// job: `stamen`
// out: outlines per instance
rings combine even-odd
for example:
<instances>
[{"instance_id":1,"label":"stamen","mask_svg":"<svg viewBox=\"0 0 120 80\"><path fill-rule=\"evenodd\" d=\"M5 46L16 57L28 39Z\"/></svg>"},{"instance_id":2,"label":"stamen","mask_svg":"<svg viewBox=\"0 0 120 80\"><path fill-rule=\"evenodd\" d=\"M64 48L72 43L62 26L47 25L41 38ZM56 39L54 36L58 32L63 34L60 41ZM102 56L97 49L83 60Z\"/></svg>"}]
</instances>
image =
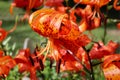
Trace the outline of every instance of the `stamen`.
<instances>
[{"instance_id":1,"label":"stamen","mask_svg":"<svg viewBox=\"0 0 120 80\"><path fill-rule=\"evenodd\" d=\"M40 59L39 61L40 67L42 71L44 70L44 66L42 60Z\"/></svg>"},{"instance_id":2,"label":"stamen","mask_svg":"<svg viewBox=\"0 0 120 80\"><path fill-rule=\"evenodd\" d=\"M34 61L32 57L30 56L29 55L29 59L32 65L33 67L34 65Z\"/></svg>"},{"instance_id":3,"label":"stamen","mask_svg":"<svg viewBox=\"0 0 120 80\"><path fill-rule=\"evenodd\" d=\"M59 73L60 71L61 59L59 59L56 63L56 72Z\"/></svg>"}]
</instances>

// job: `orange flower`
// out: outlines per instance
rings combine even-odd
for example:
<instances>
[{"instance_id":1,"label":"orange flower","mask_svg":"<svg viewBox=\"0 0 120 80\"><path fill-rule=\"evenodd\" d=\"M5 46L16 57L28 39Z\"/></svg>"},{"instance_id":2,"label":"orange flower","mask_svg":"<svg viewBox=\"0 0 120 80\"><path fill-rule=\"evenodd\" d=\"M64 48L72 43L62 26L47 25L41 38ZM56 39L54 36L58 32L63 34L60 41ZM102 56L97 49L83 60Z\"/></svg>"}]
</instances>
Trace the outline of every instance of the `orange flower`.
<instances>
[{"instance_id":1,"label":"orange flower","mask_svg":"<svg viewBox=\"0 0 120 80\"><path fill-rule=\"evenodd\" d=\"M19 66L19 70L21 73L25 71L26 71L30 72L30 76L31 80L37 80L36 74L36 70L43 70L43 61L42 63L43 56L41 55L42 56L38 55L40 56L35 56L35 55L30 53L29 49L24 49L26 50L20 50L16 57L14 59L18 65Z\"/></svg>"},{"instance_id":2,"label":"orange flower","mask_svg":"<svg viewBox=\"0 0 120 80\"><path fill-rule=\"evenodd\" d=\"M47 37L49 37L57 39L61 39L69 41L75 41L73 42L77 41L79 42L81 36L84 37L81 34L81 32L78 27L78 25L71 20L69 18L67 14L63 13L61 13L52 9L43 9L39 10L31 14L29 21L29 23L32 29L41 35ZM89 43L89 41L90 41L88 37L84 35L85 38L89 40L88 41L87 43Z\"/></svg>"},{"instance_id":3,"label":"orange flower","mask_svg":"<svg viewBox=\"0 0 120 80\"><path fill-rule=\"evenodd\" d=\"M106 47L102 42L96 43L94 45L89 53L92 60L93 59L100 59L107 55L109 55L114 54L114 53L118 46L118 44L113 42L114 41L110 41L107 45Z\"/></svg>"},{"instance_id":4,"label":"orange flower","mask_svg":"<svg viewBox=\"0 0 120 80\"><path fill-rule=\"evenodd\" d=\"M93 6L87 5L84 9L78 8L75 10L75 13L83 19L81 20L80 21L79 29L83 32L87 30L91 30L100 26L101 24L101 18L103 18L99 15L101 15L99 11L97 13L96 10L92 11L93 8L91 7Z\"/></svg>"},{"instance_id":5,"label":"orange flower","mask_svg":"<svg viewBox=\"0 0 120 80\"><path fill-rule=\"evenodd\" d=\"M94 45L90 52L89 52L91 59L100 59L107 55L114 54L115 51L118 45L119 44L112 42L114 41L110 41L107 45L106 47L102 42L96 43Z\"/></svg>"},{"instance_id":6,"label":"orange flower","mask_svg":"<svg viewBox=\"0 0 120 80\"><path fill-rule=\"evenodd\" d=\"M43 9L39 10L33 13L32 14L30 17L29 22L33 30L34 30L40 34L47 37L58 37L58 34L62 25L63 18L64 19L68 18L67 17L67 14L60 13L52 9ZM64 23L63 24L64 26Z\"/></svg>"},{"instance_id":7,"label":"orange flower","mask_svg":"<svg viewBox=\"0 0 120 80\"><path fill-rule=\"evenodd\" d=\"M24 20L25 19L29 18L30 11L31 9L40 7L43 3L43 0L13 0L13 2L11 4L10 9L10 13L13 14L13 8L15 7L22 8L26 10L26 12L22 19Z\"/></svg>"},{"instance_id":8,"label":"orange flower","mask_svg":"<svg viewBox=\"0 0 120 80\"><path fill-rule=\"evenodd\" d=\"M0 57L0 76L5 77L9 74L9 72L16 64L17 63L13 60L15 59L11 59L13 58L9 56L2 56L4 57Z\"/></svg>"},{"instance_id":9,"label":"orange flower","mask_svg":"<svg viewBox=\"0 0 120 80\"><path fill-rule=\"evenodd\" d=\"M70 21L67 14L63 13L61 13L52 9L43 9L39 10L33 13L30 17L29 22L33 30L34 30L41 35L45 36L46 37L50 37L58 39L56 38L62 38L70 40L70 39L74 39L74 40L79 37L81 33L78 28L77 24L73 23L75 22Z\"/></svg>"},{"instance_id":10,"label":"orange flower","mask_svg":"<svg viewBox=\"0 0 120 80\"><path fill-rule=\"evenodd\" d=\"M56 61L56 69L59 74L60 68L64 67L63 68L63 72L65 70L73 70L77 71L81 69L83 65L80 63L84 62L87 66L89 65L85 53L83 57L82 54L84 51L82 48L80 51L80 47L83 46L87 45L91 40L89 39L87 35L81 33L81 32L78 27L76 23L74 23L70 18L69 20L68 14L62 13L59 12L52 9L42 9L37 11L32 14L31 15L29 21L29 25L30 23L31 28L39 34L45 37L48 37L48 43L46 47L41 52L42 55L45 51L47 56L44 57L50 57L52 59ZM72 66L68 65L71 63L74 65ZM73 54L71 54L67 51L69 51ZM76 59L77 57L77 61ZM66 67L68 68L65 68Z\"/></svg>"},{"instance_id":11,"label":"orange flower","mask_svg":"<svg viewBox=\"0 0 120 80\"><path fill-rule=\"evenodd\" d=\"M119 63L120 59L120 54L112 54L114 55L109 55L105 57L104 58L104 64L103 62L102 66L104 73L106 79L109 80L110 79L115 80L119 80L120 78L120 61Z\"/></svg>"},{"instance_id":12,"label":"orange flower","mask_svg":"<svg viewBox=\"0 0 120 80\"><path fill-rule=\"evenodd\" d=\"M13 0L13 3L12 1L10 9L14 8L12 7L25 8L27 10L31 10L33 8L37 8L42 5L43 1L44 0Z\"/></svg>"}]
</instances>

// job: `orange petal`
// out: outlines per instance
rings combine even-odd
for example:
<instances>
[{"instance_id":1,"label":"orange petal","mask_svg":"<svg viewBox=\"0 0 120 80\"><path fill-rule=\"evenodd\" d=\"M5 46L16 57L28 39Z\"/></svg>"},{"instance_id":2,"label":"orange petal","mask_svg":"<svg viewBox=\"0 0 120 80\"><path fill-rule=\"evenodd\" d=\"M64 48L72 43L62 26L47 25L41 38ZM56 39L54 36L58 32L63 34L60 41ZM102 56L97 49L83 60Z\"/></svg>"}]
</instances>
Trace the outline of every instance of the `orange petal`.
<instances>
[{"instance_id":1,"label":"orange petal","mask_svg":"<svg viewBox=\"0 0 120 80\"><path fill-rule=\"evenodd\" d=\"M116 6L118 5L116 4L120 2L118 0L114 0L113 6L116 10L120 10L120 6Z\"/></svg>"},{"instance_id":2,"label":"orange petal","mask_svg":"<svg viewBox=\"0 0 120 80\"><path fill-rule=\"evenodd\" d=\"M107 66L107 68L103 68L103 70L106 80L120 80L120 69L116 66L113 64L109 64L111 65ZM120 65L120 64L119 63L119 65Z\"/></svg>"},{"instance_id":3,"label":"orange petal","mask_svg":"<svg viewBox=\"0 0 120 80\"><path fill-rule=\"evenodd\" d=\"M104 66L102 67L105 67L110 66L108 65L114 61L119 61L120 59L120 54L115 54L113 55L109 55L104 58L104 63L103 64Z\"/></svg>"},{"instance_id":4,"label":"orange petal","mask_svg":"<svg viewBox=\"0 0 120 80\"><path fill-rule=\"evenodd\" d=\"M2 28L0 28L0 43L2 41L7 37L8 33L7 31Z\"/></svg>"}]
</instances>

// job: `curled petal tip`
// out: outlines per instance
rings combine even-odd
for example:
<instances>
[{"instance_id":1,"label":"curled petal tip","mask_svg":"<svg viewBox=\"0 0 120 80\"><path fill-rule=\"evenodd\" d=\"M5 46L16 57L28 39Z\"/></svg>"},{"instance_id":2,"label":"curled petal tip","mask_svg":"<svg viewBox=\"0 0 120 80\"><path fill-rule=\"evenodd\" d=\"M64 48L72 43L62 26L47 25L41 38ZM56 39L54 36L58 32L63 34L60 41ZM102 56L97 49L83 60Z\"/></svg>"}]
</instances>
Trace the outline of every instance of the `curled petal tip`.
<instances>
[{"instance_id":1,"label":"curled petal tip","mask_svg":"<svg viewBox=\"0 0 120 80\"><path fill-rule=\"evenodd\" d=\"M9 9L10 14L13 15L13 8L17 5L14 3L12 3Z\"/></svg>"}]
</instances>

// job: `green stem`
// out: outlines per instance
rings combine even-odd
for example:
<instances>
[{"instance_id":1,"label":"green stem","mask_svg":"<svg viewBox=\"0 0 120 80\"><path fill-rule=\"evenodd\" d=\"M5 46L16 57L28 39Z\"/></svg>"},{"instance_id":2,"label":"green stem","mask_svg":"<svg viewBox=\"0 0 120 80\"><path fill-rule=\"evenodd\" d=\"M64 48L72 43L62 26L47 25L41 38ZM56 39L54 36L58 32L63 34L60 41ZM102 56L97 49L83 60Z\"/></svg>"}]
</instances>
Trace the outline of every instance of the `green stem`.
<instances>
[{"instance_id":1,"label":"green stem","mask_svg":"<svg viewBox=\"0 0 120 80\"><path fill-rule=\"evenodd\" d=\"M92 64L92 66L96 66L102 64L104 62L97 62L99 63Z\"/></svg>"},{"instance_id":2,"label":"green stem","mask_svg":"<svg viewBox=\"0 0 120 80\"><path fill-rule=\"evenodd\" d=\"M104 30L103 41L105 45L105 40L107 33L107 27L108 26L104 25Z\"/></svg>"},{"instance_id":3,"label":"green stem","mask_svg":"<svg viewBox=\"0 0 120 80\"><path fill-rule=\"evenodd\" d=\"M90 71L90 76L91 80L95 80L93 67L92 64L91 59L89 55L88 51L83 47L85 51L87 51L87 55L90 65L91 73Z\"/></svg>"},{"instance_id":4,"label":"green stem","mask_svg":"<svg viewBox=\"0 0 120 80\"><path fill-rule=\"evenodd\" d=\"M90 63L91 75L90 74L91 80L95 80L93 67L92 64L89 54L87 52L89 63Z\"/></svg>"},{"instance_id":5,"label":"green stem","mask_svg":"<svg viewBox=\"0 0 120 80\"><path fill-rule=\"evenodd\" d=\"M105 45L105 40L107 33L107 17L104 16L104 14L100 13L103 20L104 28L104 30L103 39L102 39ZM108 14L108 11L105 13Z\"/></svg>"}]
</instances>

